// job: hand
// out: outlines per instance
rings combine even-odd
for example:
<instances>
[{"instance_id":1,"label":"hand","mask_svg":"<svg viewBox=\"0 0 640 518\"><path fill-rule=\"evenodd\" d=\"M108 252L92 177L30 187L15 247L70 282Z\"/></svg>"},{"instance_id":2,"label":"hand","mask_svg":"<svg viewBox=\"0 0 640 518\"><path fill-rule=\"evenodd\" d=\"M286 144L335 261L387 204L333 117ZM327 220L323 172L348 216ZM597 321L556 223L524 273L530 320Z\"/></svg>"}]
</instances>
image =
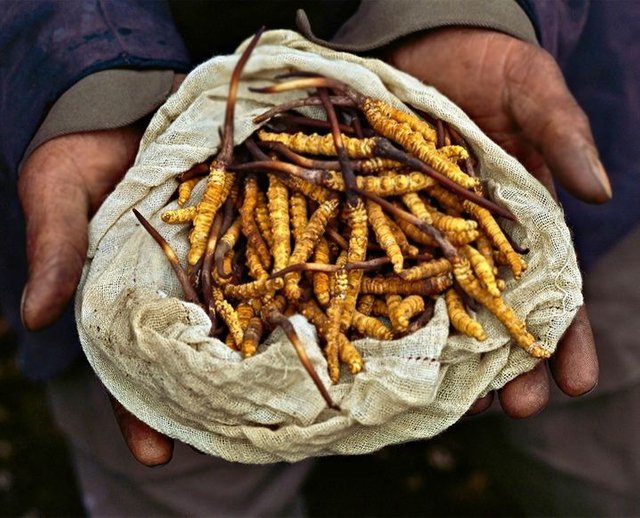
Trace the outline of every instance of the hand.
<instances>
[{"instance_id":1,"label":"hand","mask_svg":"<svg viewBox=\"0 0 640 518\"><path fill-rule=\"evenodd\" d=\"M608 178L599 160L587 118L566 87L562 74L555 62L544 50L498 32L483 29L447 28L418 35L387 50L385 57L394 66L435 87L459 105L486 134L519 160L555 197L554 180L558 181L569 193L586 202L601 203L611 199L611 190ZM586 393L597 384L598 365L594 342L586 310L582 307L559 344L556 353L549 362L551 372L559 388L568 395L575 396ZM543 362L534 369L511 381L498 393L504 412L513 417L525 417L535 414L546 405L549 395L547 372ZM476 413L489 406L491 395L474 403L471 412Z\"/></svg>"},{"instance_id":2,"label":"hand","mask_svg":"<svg viewBox=\"0 0 640 518\"><path fill-rule=\"evenodd\" d=\"M141 128L131 127L71 134L53 139L38 147L26 161L19 178L18 191L25 215L27 238L28 280L23 293L21 313L24 326L30 330L38 330L54 322L74 295L86 257L88 238L87 234L89 219L118 182L132 163L142 134ZM115 414L127 444L136 459L146 465L164 464L172 458L173 442L139 421L113 400Z\"/></svg>"}]
</instances>

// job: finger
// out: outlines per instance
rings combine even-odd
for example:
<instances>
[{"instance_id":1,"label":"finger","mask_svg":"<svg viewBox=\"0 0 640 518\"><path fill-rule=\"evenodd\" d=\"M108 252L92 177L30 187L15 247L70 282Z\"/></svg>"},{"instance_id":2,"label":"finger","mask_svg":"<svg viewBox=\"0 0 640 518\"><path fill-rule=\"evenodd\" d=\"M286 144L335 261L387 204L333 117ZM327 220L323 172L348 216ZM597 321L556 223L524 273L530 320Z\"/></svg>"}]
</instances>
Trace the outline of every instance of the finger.
<instances>
[{"instance_id":1,"label":"finger","mask_svg":"<svg viewBox=\"0 0 640 518\"><path fill-rule=\"evenodd\" d=\"M494 398L494 393L493 391L482 397L477 399L465 414L465 416L473 416L481 413L488 409L492 405Z\"/></svg>"},{"instance_id":2,"label":"finger","mask_svg":"<svg viewBox=\"0 0 640 518\"><path fill-rule=\"evenodd\" d=\"M505 102L514 120L523 132L524 137L538 149L557 180L573 195L586 202L599 203L608 201L612 194L609 180L599 158L587 117L569 91L559 69L553 59L535 47L516 45L505 66L507 77Z\"/></svg>"},{"instance_id":3,"label":"finger","mask_svg":"<svg viewBox=\"0 0 640 518\"><path fill-rule=\"evenodd\" d=\"M504 412L509 416L515 418L523 418L532 416L542 410L547 404L549 397L549 385L547 372L544 362L539 362L534 369L517 377L505 385L499 392L499 400Z\"/></svg>"},{"instance_id":4,"label":"finger","mask_svg":"<svg viewBox=\"0 0 640 518\"><path fill-rule=\"evenodd\" d=\"M150 467L166 464L171 460L173 454L174 444L173 440L151 428L147 425L139 420L129 412L114 398L110 396L111 401L115 416L126 444L129 449L138 462Z\"/></svg>"},{"instance_id":5,"label":"finger","mask_svg":"<svg viewBox=\"0 0 640 518\"><path fill-rule=\"evenodd\" d=\"M25 165L19 181L19 193L26 219L28 278L23 294L21 311L23 323L27 329L36 330L47 326L58 318L72 297L79 280L87 249L88 199L87 192L71 173L71 164L61 155L54 153L39 153L37 149Z\"/></svg>"},{"instance_id":6,"label":"finger","mask_svg":"<svg viewBox=\"0 0 640 518\"><path fill-rule=\"evenodd\" d=\"M599 368L595 345L591 327L586 309L583 305L578 311L572 323L560 341L556 352L549 361L551 373L558 387L566 394L570 396L580 396L590 391L597 385Z\"/></svg>"}]
</instances>

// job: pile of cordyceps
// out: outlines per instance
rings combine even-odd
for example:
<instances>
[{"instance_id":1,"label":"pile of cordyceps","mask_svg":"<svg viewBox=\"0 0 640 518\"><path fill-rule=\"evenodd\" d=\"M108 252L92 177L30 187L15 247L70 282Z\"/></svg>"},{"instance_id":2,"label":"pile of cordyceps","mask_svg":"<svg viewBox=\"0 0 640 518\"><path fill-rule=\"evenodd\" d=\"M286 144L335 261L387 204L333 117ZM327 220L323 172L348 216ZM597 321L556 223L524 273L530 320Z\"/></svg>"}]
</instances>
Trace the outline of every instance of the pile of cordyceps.
<instances>
[{"instance_id":1,"label":"pile of cordyceps","mask_svg":"<svg viewBox=\"0 0 640 518\"><path fill-rule=\"evenodd\" d=\"M314 325L327 360L330 379L337 383L342 363L355 375L365 364L352 340L365 337L391 341L413 332L430 321L434 298L443 294L453 329L482 341L486 333L467 309L483 305L501 321L517 344L536 357L548 356L501 296L505 281L497 277L498 266L507 266L517 280L526 268L522 253L499 226L494 216L513 219L511 213L487 199L473 169L474 159L460 134L440 121L398 110L379 100L368 98L335 79L300 74L281 78L272 86L255 91L269 93L301 88L311 92L307 97L278 106L253 120L264 126L234 151L233 144L233 112L240 73L259 37L258 32L241 57L232 75L220 150L208 163L198 164L178 177L178 209L163 213L164 222L192 225L186 271L165 240L136 212L145 227L161 245L180 280L186 300L201 305L211 317L211 333L247 357L254 355L263 337L275 327L281 325L329 406L334 404L307 358L288 316L300 312ZM322 106L327 118L315 119L293 114L293 110L305 106ZM206 187L201 200L190 202L190 191L206 176Z\"/></svg>"}]
</instances>

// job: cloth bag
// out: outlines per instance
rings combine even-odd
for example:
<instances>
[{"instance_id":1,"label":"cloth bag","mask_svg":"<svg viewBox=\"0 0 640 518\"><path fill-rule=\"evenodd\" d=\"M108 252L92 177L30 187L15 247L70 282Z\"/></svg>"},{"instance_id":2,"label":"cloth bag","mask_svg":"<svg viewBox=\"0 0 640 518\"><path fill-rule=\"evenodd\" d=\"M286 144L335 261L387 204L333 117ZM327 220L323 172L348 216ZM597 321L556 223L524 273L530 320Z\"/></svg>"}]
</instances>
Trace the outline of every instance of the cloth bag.
<instances>
[{"instance_id":1,"label":"cloth bag","mask_svg":"<svg viewBox=\"0 0 640 518\"><path fill-rule=\"evenodd\" d=\"M186 258L188 225L165 225L159 214L177 205L170 200L177 186L175 176L217 152L231 73L239 54L214 58L197 67L152 118L134 164L91 221L89 251L75 305L78 329L86 357L107 389L133 414L157 430L209 454L244 463L296 461L313 456L368 453L389 444L431 437L455 423L478 397L531 369L537 362L514 344L501 324L484 308L477 315L489 338L484 342L451 333L442 296L437 301L433 319L416 333L395 341L361 340L354 342L366 361L365 370L354 377L344 370L339 384L331 385L314 327L298 314L291 318L313 364L340 410L329 410L281 329L270 334L255 356L245 360L219 340L208 336L209 319L201 308L181 300L181 289L161 249L139 224L130 209L137 208L169 242L180 258ZM519 282L508 280L504 297L544 347L552 352L582 302L580 274L563 213L544 188L512 157L485 136L459 108L435 90L383 63L323 48L290 31L265 32L243 71L236 108L235 143L239 144L257 129L251 118L286 99L302 97L302 92L269 95L249 92L248 87L269 85L275 75L299 70L338 78L364 94L403 108L402 101L445 121L462 134L479 159L478 170L494 200L511 210L518 222L504 225L516 241L531 250L527 257L529 268ZM201 181L193 195L198 200L204 188Z\"/></svg>"}]
</instances>

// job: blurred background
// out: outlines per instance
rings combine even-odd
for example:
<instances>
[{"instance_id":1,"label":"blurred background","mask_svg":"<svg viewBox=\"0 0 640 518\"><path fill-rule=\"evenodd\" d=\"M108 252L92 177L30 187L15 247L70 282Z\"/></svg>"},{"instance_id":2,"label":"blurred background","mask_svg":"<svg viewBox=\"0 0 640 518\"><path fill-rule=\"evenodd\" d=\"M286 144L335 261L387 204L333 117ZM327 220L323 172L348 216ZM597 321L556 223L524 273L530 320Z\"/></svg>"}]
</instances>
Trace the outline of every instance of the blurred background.
<instances>
[{"instance_id":1,"label":"blurred background","mask_svg":"<svg viewBox=\"0 0 640 518\"><path fill-rule=\"evenodd\" d=\"M388 447L374 454L360 457L335 457L321 459L305 487L309 516L492 516L517 514L517 510L510 508L487 473L467 460L462 444L473 444L473 430L463 426L431 441ZM43 386L26 381L17 370L14 359L16 347L14 334L0 315L0 516L85 516L64 441L51 422Z\"/></svg>"}]
</instances>

